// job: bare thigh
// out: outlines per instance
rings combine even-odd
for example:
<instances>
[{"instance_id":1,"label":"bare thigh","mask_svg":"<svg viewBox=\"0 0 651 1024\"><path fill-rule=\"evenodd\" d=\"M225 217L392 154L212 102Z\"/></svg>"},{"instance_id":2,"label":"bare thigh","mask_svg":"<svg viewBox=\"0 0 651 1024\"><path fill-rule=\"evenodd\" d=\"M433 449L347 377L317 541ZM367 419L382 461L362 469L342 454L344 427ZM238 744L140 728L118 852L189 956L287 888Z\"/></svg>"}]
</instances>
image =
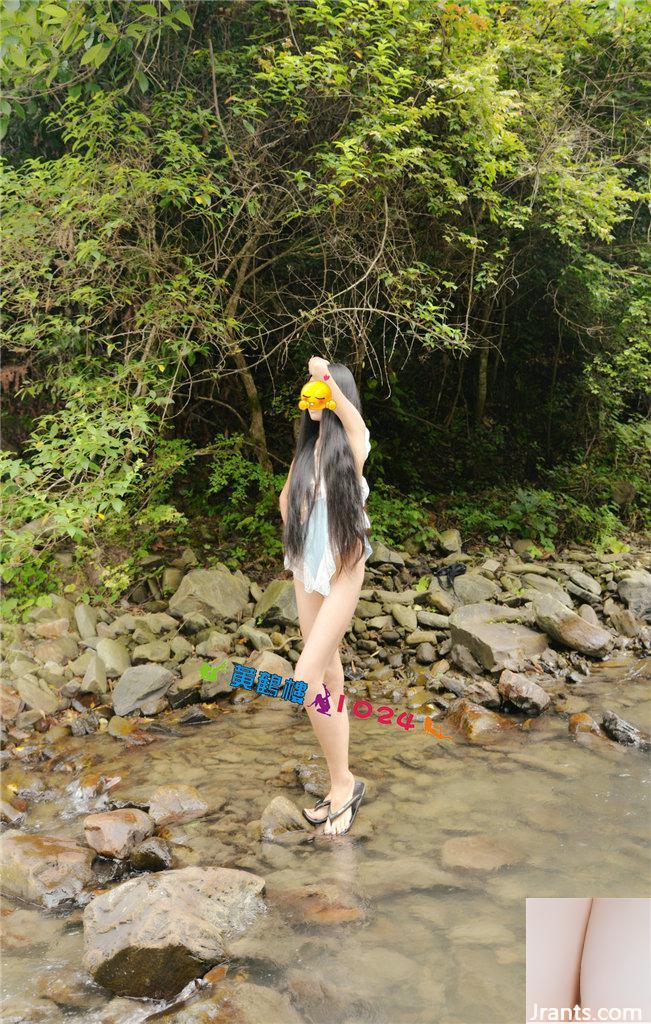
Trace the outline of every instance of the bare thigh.
<instances>
[{"instance_id":1,"label":"bare thigh","mask_svg":"<svg viewBox=\"0 0 651 1024\"><path fill-rule=\"evenodd\" d=\"M303 584L298 578L294 578L294 584L300 628L304 642L307 643L313 628L315 620L326 598L318 592L310 592L306 591ZM323 677L329 688L333 693L337 694L343 691L344 673L338 645L329 660L324 671Z\"/></svg>"},{"instance_id":2,"label":"bare thigh","mask_svg":"<svg viewBox=\"0 0 651 1024\"><path fill-rule=\"evenodd\" d=\"M556 1009L572 1007L578 1002L580 969L583 944L592 903L591 898L529 898L526 902L526 991L528 1020L534 1015L534 1004Z\"/></svg>"},{"instance_id":3,"label":"bare thigh","mask_svg":"<svg viewBox=\"0 0 651 1024\"><path fill-rule=\"evenodd\" d=\"M340 674L343 686L343 671L338 650L339 645L350 624L356 608L364 577L365 561L360 558L351 571L341 570L332 580L329 594L324 597L309 627L309 633L297 665L297 676L318 687L326 672ZM310 618L309 607L305 618Z\"/></svg>"},{"instance_id":4,"label":"bare thigh","mask_svg":"<svg viewBox=\"0 0 651 1024\"><path fill-rule=\"evenodd\" d=\"M651 900L644 898L594 898L585 940L581 969L581 1005L592 1010L633 1008L642 1010L639 1019L645 1021L651 1020L651 977L648 966L651 959Z\"/></svg>"}]
</instances>

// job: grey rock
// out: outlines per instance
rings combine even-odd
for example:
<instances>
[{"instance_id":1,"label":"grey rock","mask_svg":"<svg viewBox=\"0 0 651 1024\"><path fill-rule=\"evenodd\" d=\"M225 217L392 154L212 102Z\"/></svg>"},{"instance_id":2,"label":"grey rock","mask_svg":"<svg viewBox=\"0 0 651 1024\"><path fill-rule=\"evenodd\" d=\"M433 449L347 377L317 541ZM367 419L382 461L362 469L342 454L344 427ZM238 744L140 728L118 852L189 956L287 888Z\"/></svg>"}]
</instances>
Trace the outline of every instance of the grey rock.
<instances>
[{"instance_id":1,"label":"grey rock","mask_svg":"<svg viewBox=\"0 0 651 1024\"><path fill-rule=\"evenodd\" d=\"M96 654L92 654L80 688L82 692L90 692L98 695L102 695L108 692L109 687L107 682L106 673L103 662Z\"/></svg>"},{"instance_id":2,"label":"grey rock","mask_svg":"<svg viewBox=\"0 0 651 1024\"><path fill-rule=\"evenodd\" d=\"M455 665L464 672L472 676L479 676L482 672L482 667L476 660L467 648L461 644L454 644L451 650L450 656Z\"/></svg>"},{"instance_id":3,"label":"grey rock","mask_svg":"<svg viewBox=\"0 0 651 1024\"><path fill-rule=\"evenodd\" d=\"M610 620L615 630L619 633L632 638L638 636L641 630L641 624L632 613L630 609L625 609L621 608L611 613Z\"/></svg>"},{"instance_id":4,"label":"grey rock","mask_svg":"<svg viewBox=\"0 0 651 1024\"><path fill-rule=\"evenodd\" d=\"M449 553L457 552L461 550L462 544L460 532L456 529L448 529L439 534L438 542L443 550Z\"/></svg>"},{"instance_id":5,"label":"grey rock","mask_svg":"<svg viewBox=\"0 0 651 1024\"><path fill-rule=\"evenodd\" d=\"M206 815L209 811L209 806L195 787L183 784L168 784L156 788L152 794L148 809L149 815L158 826L183 823L195 820Z\"/></svg>"},{"instance_id":6,"label":"grey rock","mask_svg":"<svg viewBox=\"0 0 651 1024\"><path fill-rule=\"evenodd\" d=\"M107 638L101 638L97 645L96 652L103 663L108 678L118 678L131 664L129 653L124 643L115 639Z\"/></svg>"},{"instance_id":7,"label":"grey rock","mask_svg":"<svg viewBox=\"0 0 651 1024\"><path fill-rule=\"evenodd\" d=\"M138 645L133 649L131 657L134 665L152 662L157 663L164 663L170 659L170 646L168 642L161 640L155 640L150 642Z\"/></svg>"},{"instance_id":8,"label":"grey rock","mask_svg":"<svg viewBox=\"0 0 651 1024\"><path fill-rule=\"evenodd\" d=\"M21 699L28 708L36 709L46 714L52 714L64 706L65 702L55 693L49 687L45 682L32 675L26 675L16 680L15 687Z\"/></svg>"},{"instance_id":9,"label":"grey rock","mask_svg":"<svg viewBox=\"0 0 651 1024\"><path fill-rule=\"evenodd\" d=\"M425 642L418 645L416 652L416 661L421 664L431 664L435 662L437 658L437 649L429 642Z\"/></svg>"},{"instance_id":10,"label":"grey rock","mask_svg":"<svg viewBox=\"0 0 651 1024\"><path fill-rule=\"evenodd\" d=\"M651 573L640 569L626 570L622 573L617 582L618 591L621 598L626 604L633 615L645 622L651 622Z\"/></svg>"},{"instance_id":11,"label":"grey rock","mask_svg":"<svg viewBox=\"0 0 651 1024\"><path fill-rule=\"evenodd\" d=\"M54 640L47 640L36 645L34 649L34 658L42 664L49 662L53 662L57 664L64 665L79 656L79 647L74 637L70 635L64 635Z\"/></svg>"},{"instance_id":12,"label":"grey rock","mask_svg":"<svg viewBox=\"0 0 651 1024\"><path fill-rule=\"evenodd\" d=\"M298 809L287 797L277 796L267 805L262 814L261 821L263 839L272 840L282 837L288 832L301 831L311 828L307 823Z\"/></svg>"},{"instance_id":13,"label":"grey rock","mask_svg":"<svg viewBox=\"0 0 651 1024\"><path fill-rule=\"evenodd\" d=\"M231 573L225 569L197 569L189 572L183 579L178 589L169 601L169 611L179 618L192 612L198 612L213 618L236 618L247 606L249 595L249 583L242 574Z\"/></svg>"},{"instance_id":14,"label":"grey rock","mask_svg":"<svg viewBox=\"0 0 651 1024\"><path fill-rule=\"evenodd\" d=\"M578 614L587 622L595 626L599 626L599 619L593 607L589 604L584 604L579 607Z\"/></svg>"},{"instance_id":15,"label":"grey rock","mask_svg":"<svg viewBox=\"0 0 651 1024\"><path fill-rule=\"evenodd\" d=\"M594 578L583 571L578 569L572 569L568 574L571 581L580 589L596 597L600 597L601 591L600 584Z\"/></svg>"},{"instance_id":16,"label":"grey rock","mask_svg":"<svg viewBox=\"0 0 651 1024\"><path fill-rule=\"evenodd\" d=\"M390 606L390 612L397 624L403 628L412 631L416 629L418 625L416 611L412 608L403 604L396 603Z\"/></svg>"},{"instance_id":17,"label":"grey rock","mask_svg":"<svg viewBox=\"0 0 651 1024\"><path fill-rule=\"evenodd\" d=\"M500 593L500 588L492 581L476 573L468 573L453 580L453 589L457 599L463 605L470 605L494 599Z\"/></svg>"},{"instance_id":18,"label":"grey rock","mask_svg":"<svg viewBox=\"0 0 651 1024\"><path fill-rule=\"evenodd\" d=\"M291 580L276 579L272 581L266 588L262 597L255 605L253 615L265 625L275 624L284 625L298 625L298 614L296 603L294 586Z\"/></svg>"},{"instance_id":19,"label":"grey rock","mask_svg":"<svg viewBox=\"0 0 651 1024\"><path fill-rule=\"evenodd\" d=\"M250 624L245 623L238 629L238 634L245 637L250 640L254 647L257 651L273 648L273 644L268 634L261 630L256 628Z\"/></svg>"},{"instance_id":20,"label":"grey rock","mask_svg":"<svg viewBox=\"0 0 651 1024\"><path fill-rule=\"evenodd\" d=\"M84 911L84 966L99 984L118 994L144 998L171 998L195 977L199 977L225 955L226 942L242 933L264 909L260 896L264 889L264 879L249 872L234 869L192 866L131 879L96 897Z\"/></svg>"},{"instance_id":21,"label":"grey rock","mask_svg":"<svg viewBox=\"0 0 651 1024\"><path fill-rule=\"evenodd\" d=\"M533 609L537 624L546 634L563 645L587 655L596 656L605 655L612 645L613 639L610 633L601 627L593 625L549 595L542 595L533 602Z\"/></svg>"},{"instance_id":22,"label":"grey rock","mask_svg":"<svg viewBox=\"0 0 651 1024\"><path fill-rule=\"evenodd\" d=\"M522 618L529 614L526 610L506 608L495 604L481 602L475 605L470 605L457 609L450 617L451 640L453 645L458 644L465 646L479 663L490 671L500 671L506 667L516 671L522 666L527 656L543 653L547 646L546 637L522 624Z\"/></svg>"},{"instance_id":23,"label":"grey rock","mask_svg":"<svg viewBox=\"0 0 651 1024\"><path fill-rule=\"evenodd\" d=\"M356 615L363 620L369 619L381 615L383 611L383 607L380 603L367 600L359 600L355 612Z\"/></svg>"},{"instance_id":24,"label":"grey rock","mask_svg":"<svg viewBox=\"0 0 651 1024\"><path fill-rule=\"evenodd\" d=\"M130 714L143 704L164 696L176 678L171 671L159 665L147 664L128 668L121 676L114 688L112 693L113 705L116 715L123 716Z\"/></svg>"},{"instance_id":25,"label":"grey rock","mask_svg":"<svg viewBox=\"0 0 651 1024\"><path fill-rule=\"evenodd\" d=\"M119 859L126 859L135 847L154 831L154 823L150 816L141 810L134 808L123 808L89 815L84 820L84 833L87 844L98 853L104 856Z\"/></svg>"},{"instance_id":26,"label":"grey rock","mask_svg":"<svg viewBox=\"0 0 651 1024\"><path fill-rule=\"evenodd\" d=\"M378 565L387 564L401 567L405 564L403 556L399 553L390 549L379 541L372 545L373 549L367 560L367 565Z\"/></svg>"},{"instance_id":27,"label":"grey rock","mask_svg":"<svg viewBox=\"0 0 651 1024\"><path fill-rule=\"evenodd\" d=\"M162 578L162 592L167 595L175 592L179 587L182 581L184 573L183 570L175 568L166 568L163 573Z\"/></svg>"},{"instance_id":28,"label":"grey rock","mask_svg":"<svg viewBox=\"0 0 651 1024\"><path fill-rule=\"evenodd\" d=\"M523 587L530 591L550 594L563 604L570 608L574 606L571 598L556 580L548 576L543 576L536 573L528 572L523 574L521 578Z\"/></svg>"},{"instance_id":29,"label":"grey rock","mask_svg":"<svg viewBox=\"0 0 651 1024\"><path fill-rule=\"evenodd\" d=\"M417 618L418 624L426 628L445 629L449 629L449 616L426 610L417 610Z\"/></svg>"},{"instance_id":30,"label":"grey rock","mask_svg":"<svg viewBox=\"0 0 651 1024\"><path fill-rule=\"evenodd\" d=\"M173 862L172 852L168 843L159 837L151 836L145 839L134 848L129 856L129 862L133 868L143 871L158 871L170 868Z\"/></svg>"},{"instance_id":31,"label":"grey rock","mask_svg":"<svg viewBox=\"0 0 651 1024\"><path fill-rule=\"evenodd\" d=\"M76 606L74 612L76 624L81 638L87 639L97 634L97 623L98 619L96 610L87 604L81 603Z\"/></svg>"},{"instance_id":32,"label":"grey rock","mask_svg":"<svg viewBox=\"0 0 651 1024\"><path fill-rule=\"evenodd\" d=\"M524 675L505 670L501 673L498 685L498 690L502 697L521 710L528 714L538 715L548 707L551 701L551 697L544 689Z\"/></svg>"}]
</instances>

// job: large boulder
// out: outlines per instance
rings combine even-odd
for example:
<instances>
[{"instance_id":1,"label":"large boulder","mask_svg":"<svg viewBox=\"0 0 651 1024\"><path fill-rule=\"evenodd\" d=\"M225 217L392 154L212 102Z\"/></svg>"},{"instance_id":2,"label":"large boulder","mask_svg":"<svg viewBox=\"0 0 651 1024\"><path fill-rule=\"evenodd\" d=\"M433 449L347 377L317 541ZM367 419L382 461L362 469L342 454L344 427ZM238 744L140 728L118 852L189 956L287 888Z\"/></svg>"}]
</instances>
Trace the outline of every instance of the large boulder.
<instances>
[{"instance_id":1,"label":"large boulder","mask_svg":"<svg viewBox=\"0 0 651 1024\"><path fill-rule=\"evenodd\" d=\"M140 842L151 835L154 830L154 822L144 811L134 808L124 808L88 815L84 820L84 831L86 840L89 846L103 856L119 859L126 859Z\"/></svg>"},{"instance_id":2,"label":"large boulder","mask_svg":"<svg viewBox=\"0 0 651 1024\"><path fill-rule=\"evenodd\" d=\"M640 569L624 570L619 578L617 586L619 594L628 607L632 614L646 622L651 622L651 573Z\"/></svg>"},{"instance_id":3,"label":"large boulder","mask_svg":"<svg viewBox=\"0 0 651 1024\"><path fill-rule=\"evenodd\" d=\"M597 656L605 655L612 645L613 637L609 632L600 626L595 626L579 615L559 602L550 595L541 595L533 601L533 610L537 624L547 635L561 644L586 655Z\"/></svg>"},{"instance_id":4,"label":"large boulder","mask_svg":"<svg viewBox=\"0 0 651 1024\"><path fill-rule=\"evenodd\" d=\"M112 693L113 704L116 715L123 716L130 714L141 706L166 695L167 691L175 679L174 674L163 666L152 664L133 666L123 672Z\"/></svg>"},{"instance_id":5,"label":"large boulder","mask_svg":"<svg viewBox=\"0 0 651 1024\"><path fill-rule=\"evenodd\" d=\"M282 625L298 625L298 615L293 580L276 579L269 584L255 606L253 614L255 618L260 620L265 625L277 624Z\"/></svg>"},{"instance_id":6,"label":"large boulder","mask_svg":"<svg viewBox=\"0 0 651 1024\"><path fill-rule=\"evenodd\" d=\"M37 903L48 909L53 909L64 903L82 904L90 898L87 889L94 880L91 864L95 853L71 840L35 834L13 834L3 836L0 864L0 889L3 893Z\"/></svg>"},{"instance_id":7,"label":"large boulder","mask_svg":"<svg viewBox=\"0 0 651 1024\"><path fill-rule=\"evenodd\" d=\"M235 618L247 605L249 598L249 581L240 573L230 573L225 567L221 569L197 569L190 572L184 577L179 587L170 600L169 605L170 613L180 618L189 613L202 613L213 619L217 618L226 619Z\"/></svg>"},{"instance_id":8,"label":"large boulder","mask_svg":"<svg viewBox=\"0 0 651 1024\"><path fill-rule=\"evenodd\" d=\"M202 976L215 963L225 957L225 942L243 933L265 908L260 896L264 889L264 879L250 872L234 869L192 866L131 879L96 897L86 908L84 914L84 965L97 982L117 994L145 998L171 998L194 978Z\"/></svg>"},{"instance_id":9,"label":"large boulder","mask_svg":"<svg viewBox=\"0 0 651 1024\"><path fill-rule=\"evenodd\" d=\"M452 644L464 646L485 669L496 672L506 668L517 671L527 656L543 653L547 646L546 637L524 625L520 619L528 614L521 609L513 609L485 602L472 605L467 605L456 610L449 617Z\"/></svg>"}]
</instances>

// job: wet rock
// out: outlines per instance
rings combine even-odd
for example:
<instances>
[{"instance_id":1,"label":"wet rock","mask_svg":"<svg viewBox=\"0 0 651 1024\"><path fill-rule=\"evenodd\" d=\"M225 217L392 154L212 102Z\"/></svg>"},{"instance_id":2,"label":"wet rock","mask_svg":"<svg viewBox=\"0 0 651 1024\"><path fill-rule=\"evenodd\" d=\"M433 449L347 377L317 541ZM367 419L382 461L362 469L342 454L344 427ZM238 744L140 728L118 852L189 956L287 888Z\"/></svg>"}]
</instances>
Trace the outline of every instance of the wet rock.
<instances>
[{"instance_id":1,"label":"wet rock","mask_svg":"<svg viewBox=\"0 0 651 1024\"><path fill-rule=\"evenodd\" d=\"M287 995L267 986L225 978L212 985L210 992L201 998L192 1000L184 1007L166 1016L166 1021L172 1024L221 1024L221 1021L236 1024L303 1024L303 1018L298 1015ZM209 974L214 977L217 969Z\"/></svg>"},{"instance_id":2,"label":"wet rock","mask_svg":"<svg viewBox=\"0 0 651 1024\"><path fill-rule=\"evenodd\" d=\"M298 809L287 797L277 796L265 808L261 817L261 834L263 839L270 840L284 837L287 833L308 831L311 827L307 823Z\"/></svg>"},{"instance_id":3,"label":"wet rock","mask_svg":"<svg viewBox=\"0 0 651 1024\"><path fill-rule=\"evenodd\" d=\"M528 613L520 609L511 609L488 603L482 603L458 608L450 617L451 643L465 646L479 663L490 671L499 671L506 668L516 671L522 666L526 656L542 653L547 647L547 638L522 624L521 619Z\"/></svg>"},{"instance_id":4,"label":"wet rock","mask_svg":"<svg viewBox=\"0 0 651 1024\"><path fill-rule=\"evenodd\" d=\"M651 573L640 569L623 571L617 582L618 593L633 615L645 622L651 622Z\"/></svg>"},{"instance_id":5,"label":"wet rock","mask_svg":"<svg viewBox=\"0 0 651 1024\"><path fill-rule=\"evenodd\" d=\"M78 632L82 639L88 639L97 635L97 626L98 618L96 609L86 604L82 603L76 606L74 612L75 620Z\"/></svg>"},{"instance_id":6,"label":"wet rock","mask_svg":"<svg viewBox=\"0 0 651 1024\"><path fill-rule=\"evenodd\" d=\"M439 534L438 541L441 548L448 553L452 553L460 551L462 547L462 544L460 532L456 529L448 529Z\"/></svg>"},{"instance_id":7,"label":"wet rock","mask_svg":"<svg viewBox=\"0 0 651 1024\"><path fill-rule=\"evenodd\" d=\"M272 890L268 894L268 902L277 903L283 915L293 927L309 924L328 925L339 925L345 923L364 921L366 915L361 906L351 898L338 894L334 888L324 888L311 883L303 889L286 891L276 894Z\"/></svg>"},{"instance_id":8,"label":"wet rock","mask_svg":"<svg viewBox=\"0 0 651 1024\"><path fill-rule=\"evenodd\" d=\"M533 602L533 610L538 627L556 641L572 649L591 656L602 656L611 648L613 639L610 633L601 627L592 625L580 616L557 601L549 595L542 595Z\"/></svg>"},{"instance_id":9,"label":"wet rock","mask_svg":"<svg viewBox=\"0 0 651 1024\"><path fill-rule=\"evenodd\" d=\"M25 812L15 807L11 801L1 796L0 801L0 821L9 826L15 828L19 828L25 817Z\"/></svg>"},{"instance_id":10,"label":"wet rock","mask_svg":"<svg viewBox=\"0 0 651 1024\"><path fill-rule=\"evenodd\" d=\"M395 603L390 606L389 610L395 621L401 627L410 631L416 630L418 624L417 620L416 611L410 607L399 603Z\"/></svg>"},{"instance_id":11,"label":"wet rock","mask_svg":"<svg viewBox=\"0 0 651 1024\"><path fill-rule=\"evenodd\" d=\"M149 815L158 826L188 822L204 816L209 812L209 806L196 788L190 785L178 784L162 785L153 791L148 810Z\"/></svg>"},{"instance_id":12,"label":"wet rock","mask_svg":"<svg viewBox=\"0 0 651 1024\"><path fill-rule=\"evenodd\" d=\"M101 638L97 644L96 653L103 663L108 678L118 678L130 667L131 663L129 653L125 645L120 641L109 638Z\"/></svg>"},{"instance_id":13,"label":"wet rock","mask_svg":"<svg viewBox=\"0 0 651 1024\"><path fill-rule=\"evenodd\" d=\"M69 901L80 905L89 898L85 890L94 881L91 866L94 854L92 850L79 846L75 841L37 834L12 834L3 839L3 856L0 865L0 887L4 893L38 903L50 910Z\"/></svg>"},{"instance_id":14,"label":"wet rock","mask_svg":"<svg viewBox=\"0 0 651 1024\"><path fill-rule=\"evenodd\" d=\"M459 602L463 605L472 605L493 600L500 593L500 588L492 581L481 575L474 573L468 573L454 579L453 586L454 592Z\"/></svg>"},{"instance_id":15,"label":"wet rock","mask_svg":"<svg viewBox=\"0 0 651 1024\"><path fill-rule=\"evenodd\" d=\"M117 739L125 739L137 729L136 721L118 716L112 716L109 721L107 730L110 735Z\"/></svg>"},{"instance_id":16,"label":"wet rock","mask_svg":"<svg viewBox=\"0 0 651 1024\"><path fill-rule=\"evenodd\" d=\"M511 847L488 836L478 834L469 836L452 838L444 843L441 852L443 867L464 870L490 873L515 864L522 859Z\"/></svg>"},{"instance_id":17,"label":"wet rock","mask_svg":"<svg viewBox=\"0 0 651 1024\"><path fill-rule=\"evenodd\" d=\"M98 1004L102 999L97 989L82 972L73 972L67 971L63 974L54 974L51 969L47 969L35 977L35 990L37 995L50 1000L60 1007L78 1010L87 1010L94 1004Z\"/></svg>"},{"instance_id":18,"label":"wet rock","mask_svg":"<svg viewBox=\"0 0 651 1024\"><path fill-rule=\"evenodd\" d=\"M602 720L602 726L607 735L620 744L631 745L646 751L651 750L651 738L636 727L616 714L613 710L608 710L603 713Z\"/></svg>"},{"instance_id":19,"label":"wet rock","mask_svg":"<svg viewBox=\"0 0 651 1024\"><path fill-rule=\"evenodd\" d=\"M15 686L21 699L28 708L36 709L46 714L52 714L64 707L66 703L42 680L32 675L26 675L16 681Z\"/></svg>"},{"instance_id":20,"label":"wet rock","mask_svg":"<svg viewBox=\"0 0 651 1024\"><path fill-rule=\"evenodd\" d=\"M260 600L255 604L253 616L261 621L263 625L298 625L298 617L294 586L292 580L275 579L267 586Z\"/></svg>"},{"instance_id":21,"label":"wet rock","mask_svg":"<svg viewBox=\"0 0 651 1024\"><path fill-rule=\"evenodd\" d=\"M583 733L589 733L601 735L601 731L598 723L588 714L583 712L572 714L569 719L569 731L571 735L577 735Z\"/></svg>"},{"instance_id":22,"label":"wet rock","mask_svg":"<svg viewBox=\"0 0 651 1024\"><path fill-rule=\"evenodd\" d=\"M498 691L503 697L520 710L530 715L537 715L543 712L549 705L551 701L550 695L539 685L524 675L514 673L508 670L504 670L499 678Z\"/></svg>"},{"instance_id":23,"label":"wet rock","mask_svg":"<svg viewBox=\"0 0 651 1024\"><path fill-rule=\"evenodd\" d=\"M172 852L168 842L156 836L150 836L137 845L129 855L129 862L134 869L145 871L158 871L171 868L173 860Z\"/></svg>"},{"instance_id":24,"label":"wet rock","mask_svg":"<svg viewBox=\"0 0 651 1024\"><path fill-rule=\"evenodd\" d=\"M224 957L225 941L243 932L265 908L260 896L264 889L264 879L249 872L225 868L187 867L134 878L95 898L86 908L84 914L84 966L99 984L118 994L149 998L170 998Z\"/></svg>"},{"instance_id":25,"label":"wet rock","mask_svg":"<svg viewBox=\"0 0 651 1024\"><path fill-rule=\"evenodd\" d=\"M471 742L481 742L498 737L506 729L513 727L513 723L509 720L478 704L472 702L464 698L460 698L450 705L445 721L456 728Z\"/></svg>"},{"instance_id":26,"label":"wet rock","mask_svg":"<svg viewBox=\"0 0 651 1024\"><path fill-rule=\"evenodd\" d=\"M113 705L116 715L121 716L128 715L137 709L144 703L166 695L167 691L176 678L170 670L158 665L141 665L128 668L121 675L112 693Z\"/></svg>"},{"instance_id":27,"label":"wet rock","mask_svg":"<svg viewBox=\"0 0 651 1024\"><path fill-rule=\"evenodd\" d=\"M330 785L329 776L325 765L316 763L302 763L294 766L294 770L299 782L304 788L305 792L318 798L322 798L328 792Z\"/></svg>"},{"instance_id":28,"label":"wet rock","mask_svg":"<svg viewBox=\"0 0 651 1024\"><path fill-rule=\"evenodd\" d=\"M464 686L463 692L461 695L470 701L488 708L499 708L501 702L499 693L495 686L488 681L483 679L478 678L472 680Z\"/></svg>"},{"instance_id":29,"label":"wet rock","mask_svg":"<svg viewBox=\"0 0 651 1024\"><path fill-rule=\"evenodd\" d=\"M169 601L169 611L179 618L191 612L199 612L211 618L229 619L236 618L247 605L249 596L249 583L241 573L232 573L225 569L191 570L183 579L178 589Z\"/></svg>"},{"instance_id":30,"label":"wet rock","mask_svg":"<svg viewBox=\"0 0 651 1024\"><path fill-rule=\"evenodd\" d=\"M103 856L119 859L126 859L134 848L154 831L154 823L148 814L135 808L124 808L90 815L84 819L84 832L86 841L90 847Z\"/></svg>"},{"instance_id":31,"label":"wet rock","mask_svg":"<svg viewBox=\"0 0 651 1024\"><path fill-rule=\"evenodd\" d=\"M452 928L449 934L450 941L455 945L483 945L493 947L515 943L516 938L515 934L493 918L480 918L464 922Z\"/></svg>"}]
</instances>

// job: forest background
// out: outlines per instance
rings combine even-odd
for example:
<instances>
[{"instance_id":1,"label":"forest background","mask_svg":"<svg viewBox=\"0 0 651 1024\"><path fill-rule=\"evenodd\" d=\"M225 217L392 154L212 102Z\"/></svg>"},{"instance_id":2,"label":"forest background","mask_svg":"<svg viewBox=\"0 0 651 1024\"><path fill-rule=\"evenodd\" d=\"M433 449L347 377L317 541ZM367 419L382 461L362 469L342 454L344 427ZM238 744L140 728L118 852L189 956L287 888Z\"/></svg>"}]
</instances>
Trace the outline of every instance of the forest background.
<instances>
[{"instance_id":1,"label":"forest background","mask_svg":"<svg viewBox=\"0 0 651 1024\"><path fill-rule=\"evenodd\" d=\"M544 552L573 541L616 552L649 524L650 379L648 205L649 5L633 0L466 0L270 0L118 2L4 0L2 10L0 130L2 137L2 446L4 615L19 617L48 589L112 601L134 589L155 552L191 543L203 559L272 575L282 568L278 496L292 458L299 392L311 354L347 363L356 375L373 444L367 467L373 539L434 551L440 530L457 526L466 540L487 545L511 537L528 537Z\"/></svg>"}]
</instances>

